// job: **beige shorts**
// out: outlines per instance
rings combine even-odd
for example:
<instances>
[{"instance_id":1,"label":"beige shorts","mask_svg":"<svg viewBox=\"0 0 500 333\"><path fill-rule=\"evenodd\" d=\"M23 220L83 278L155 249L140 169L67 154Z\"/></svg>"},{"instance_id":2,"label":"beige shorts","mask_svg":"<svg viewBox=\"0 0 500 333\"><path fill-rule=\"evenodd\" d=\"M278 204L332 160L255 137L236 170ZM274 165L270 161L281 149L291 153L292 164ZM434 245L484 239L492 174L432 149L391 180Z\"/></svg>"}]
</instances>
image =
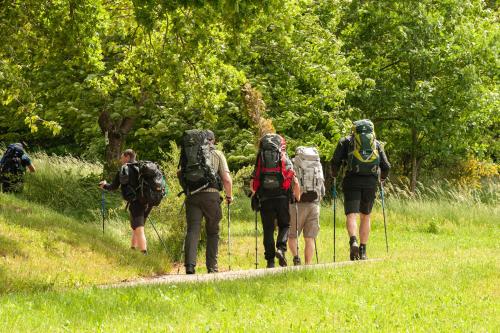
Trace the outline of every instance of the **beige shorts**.
<instances>
[{"instance_id":1,"label":"beige shorts","mask_svg":"<svg viewBox=\"0 0 500 333\"><path fill-rule=\"evenodd\" d=\"M298 203L298 224L299 236L303 232L305 238L316 238L318 234L319 230L319 224L320 204L312 202L307 203ZM290 210L290 221L289 238L296 238L296 232L297 228L296 219L297 213L295 204L291 204L289 208Z\"/></svg>"}]
</instances>

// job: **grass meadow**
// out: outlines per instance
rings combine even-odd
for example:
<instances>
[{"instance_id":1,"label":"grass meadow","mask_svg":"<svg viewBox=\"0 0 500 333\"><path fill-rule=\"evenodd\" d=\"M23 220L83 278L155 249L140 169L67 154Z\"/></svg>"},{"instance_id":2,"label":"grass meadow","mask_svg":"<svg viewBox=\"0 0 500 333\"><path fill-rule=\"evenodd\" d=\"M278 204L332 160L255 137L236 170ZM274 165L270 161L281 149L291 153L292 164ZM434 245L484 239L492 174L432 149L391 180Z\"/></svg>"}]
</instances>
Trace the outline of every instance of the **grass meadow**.
<instances>
[{"instance_id":1,"label":"grass meadow","mask_svg":"<svg viewBox=\"0 0 500 333\"><path fill-rule=\"evenodd\" d=\"M166 202L152 214L156 227L167 244L167 251L162 247L150 225L147 229L151 255L143 256L128 249L129 234L127 217L119 196L107 195L106 229L103 236L100 206L101 193L89 185L99 178L91 165L82 168L76 159L66 173L57 170L58 159L40 156L41 161L50 164L50 173L43 171L28 178L25 193L17 196L0 194L0 332L189 332L210 331L241 332L284 331L299 332L404 331L419 332L500 332L500 231L500 209L495 188L489 190L488 200L481 200L479 195L454 196L452 192L430 194L409 198L394 190L389 191L386 203L389 249L386 254L381 202L376 202L372 222L372 232L368 248L369 257L384 260L361 265L285 273L280 275L231 281L108 289L100 289L99 285L144 276L176 272L173 262L179 259L183 224L180 199L171 194ZM231 210L231 269L253 269L255 260L254 216L246 197L239 195ZM333 262L333 213L331 205L323 205L321 212L321 231L317 242L320 262ZM348 239L343 224L342 203L338 202L336 233L337 262L348 260ZM224 208L219 259L220 271L229 267L227 212ZM258 237L259 268L264 266L261 226L259 218ZM201 247L197 272L204 273L204 251ZM72 195L64 185L76 187Z\"/></svg>"}]
</instances>

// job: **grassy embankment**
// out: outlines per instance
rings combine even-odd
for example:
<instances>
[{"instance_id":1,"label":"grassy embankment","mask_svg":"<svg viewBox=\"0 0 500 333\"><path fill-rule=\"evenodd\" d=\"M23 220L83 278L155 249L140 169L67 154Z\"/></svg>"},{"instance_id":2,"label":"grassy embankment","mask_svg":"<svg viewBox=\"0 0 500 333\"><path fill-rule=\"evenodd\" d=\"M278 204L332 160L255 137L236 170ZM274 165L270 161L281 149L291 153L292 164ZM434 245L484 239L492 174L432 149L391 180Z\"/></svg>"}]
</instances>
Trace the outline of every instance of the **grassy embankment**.
<instances>
[{"instance_id":1,"label":"grassy embankment","mask_svg":"<svg viewBox=\"0 0 500 333\"><path fill-rule=\"evenodd\" d=\"M101 235L98 206L93 211L65 216L55 212L49 205L34 205L27 202L28 194L20 198L4 195L0 196L0 252L2 291L12 291L0 298L1 331L131 331L131 326L140 331L260 331L272 329L279 331L350 331L355 330L376 331L465 331L494 332L500 329L499 296L500 248L499 244L500 210L497 199L489 204L481 204L471 196L449 197L442 200L406 200L395 196L387 202L390 253L386 256L380 203L375 206L372 237L369 246L369 256L386 258L383 262L335 269L289 273L278 276L239 281L108 290L88 289L60 290L70 286L89 285L168 270L167 259L149 229L149 237L153 241L152 256L145 258L128 250L124 217L114 210L105 237ZM254 227L252 214L245 199L240 198L232 210L232 268L252 269L254 260ZM321 262L331 262L333 253L332 210L326 205L322 211L322 229L318 243ZM347 239L339 218L337 224L337 260L347 260ZM224 222L220 255L220 268L227 268L227 227ZM261 233L259 232L259 266L264 265ZM158 224L164 236L168 238L167 223ZM94 199L99 204L99 192Z\"/></svg>"}]
</instances>

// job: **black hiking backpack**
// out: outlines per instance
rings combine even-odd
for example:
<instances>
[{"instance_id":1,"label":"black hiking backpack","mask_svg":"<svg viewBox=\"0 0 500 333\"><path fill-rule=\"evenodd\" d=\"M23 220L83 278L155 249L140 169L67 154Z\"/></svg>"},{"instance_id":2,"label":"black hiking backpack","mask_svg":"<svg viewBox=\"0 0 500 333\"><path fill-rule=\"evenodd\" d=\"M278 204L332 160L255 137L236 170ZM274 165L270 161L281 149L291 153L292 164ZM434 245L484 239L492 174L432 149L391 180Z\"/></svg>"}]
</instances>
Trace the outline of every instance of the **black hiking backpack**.
<instances>
[{"instance_id":1,"label":"black hiking backpack","mask_svg":"<svg viewBox=\"0 0 500 333\"><path fill-rule=\"evenodd\" d=\"M198 129L185 131L182 138L181 153L179 165L180 165L180 174L179 178L185 194L190 195L206 188L215 188L221 191L221 181L219 175L213 168L211 160L211 151L215 148L209 141L209 135L207 130L199 130Z\"/></svg>"},{"instance_id":2,"label":"black hiking backpack","mask_svg":"<svg viewBox=\"0 0 500 333\"><path fill-rule=\"evenodd\" d=\"M9 145L5 153L0 161L0 173L19 174L24 172L24 167L22 163L22 157L25 153L22 145L18 143L14 143Z\"/></svg>"},{"instance_id":3,"label":"black hiking backpack","mask_svg":"<svg viewBox=\"0 0 500 333\"><path fill-rule=\"evenodd\" d=\"M149 161L139 161L134 163L128 163L121 168L120 173L120 181L123 198L129 202L136 200L138 200L142 203L151 206L158 206L161 202L168 192L164 175L157 163Z\"/></svg>"},{"instance_id":4,"label":"black hiking backpack","mask_svg":"<svg viewBox=\"0 0 500 333\"><path fill-rule=\"evenodd\" d=\"M259 151L257 157L254 182L253 181L254 190L258 193L260 198L268 198L286 195L290 187L289 179L285 178L286 168L286 154L285 149L286 145L283 137L277 134L266 134L261 139L259 143Z\"/></svg>"}]
</instances>

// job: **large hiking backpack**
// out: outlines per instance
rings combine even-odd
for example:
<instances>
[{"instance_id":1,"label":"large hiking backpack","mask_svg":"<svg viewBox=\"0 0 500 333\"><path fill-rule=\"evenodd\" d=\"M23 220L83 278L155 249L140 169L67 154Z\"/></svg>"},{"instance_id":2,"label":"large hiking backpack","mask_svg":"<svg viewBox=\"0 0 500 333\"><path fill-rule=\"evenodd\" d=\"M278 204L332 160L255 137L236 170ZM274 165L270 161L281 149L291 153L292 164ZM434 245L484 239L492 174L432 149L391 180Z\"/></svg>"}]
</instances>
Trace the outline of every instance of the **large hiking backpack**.
<instances>
[{"instance_id":1,"label":"large hiking backpack","mask_svg":"<svg viewBox=\"0 0 500 333\"><path fill-rule=\"evenodd\" d=\"M286 161L286 143L283 137L277 134L265 134L260 141L255 170L255 175L253 183L253 188L258 194L260 198L264 198L280 196L286 194L290 188L293 172L292 170L287 170Z\"/></svg>"},{"instance_id":2,"label":"large hiking backpack","mask_svg":"<svg viewBox=\"0 0 500 333\"><path fill-rule=\"evenodd\" d=\"M214 148L209 141L208 130L188 130L184 132L182 139L180 162L180 181L184 191L188 196L206 188L215 188L221 191L221 181L218 174L212 165L211 152Z\"/></svg>"},{"instance_id":3,"label":"large hiking backpack","mask_svg":"<svg viewBox=\"0 0 500 333\"><path fill-rule=\"evenodd\" d=\"M141 203L151 206L158 206L166 195L168 191L163 173L157 164L157 163L149 161L140 161L133 163L128 163L121 168L120 173L120 182L122 191L122 195L124 199L130 202L138 199Z\"/></svg>"},{"instance_id":4,"label":"large hiking backpack","mask_svg":"<svg viewBox=\"0 0 500 333\"><path fill-rule=\"evenodd\" d=\"M349 142L347 165L348 172L352 174L367 175L378 175L380 160L373 124L369 119L362 119L364 120L355 121L352 128L352 133Z\"/></svg>"},{"instance_id":5,"label":"large hiking backpack","mask_svg":"<svg viewBox=\"0 0 500 333\"><path fill-rule=\"evenodd\" d=\"M14 143L9 145L5 153L0 161L0 173L19 174L24 172L24 167L22 164L22 157L25 153L22 145L18 143Z\"/></svg>"},{"instance_id":6,"label":"large hiking backpack","mask_svg":"<svg viewBox=\"0 0 500 333\"><path fill-rule=\"evenodd\" d=\"M295 172L301 188L301 202L312 202L323 197L325 193L324 178L322 167L319 154L316 148L312 147L305 147L301 146L296 149L296 153L293 162Z\"/></svg>"}]
</instances>

